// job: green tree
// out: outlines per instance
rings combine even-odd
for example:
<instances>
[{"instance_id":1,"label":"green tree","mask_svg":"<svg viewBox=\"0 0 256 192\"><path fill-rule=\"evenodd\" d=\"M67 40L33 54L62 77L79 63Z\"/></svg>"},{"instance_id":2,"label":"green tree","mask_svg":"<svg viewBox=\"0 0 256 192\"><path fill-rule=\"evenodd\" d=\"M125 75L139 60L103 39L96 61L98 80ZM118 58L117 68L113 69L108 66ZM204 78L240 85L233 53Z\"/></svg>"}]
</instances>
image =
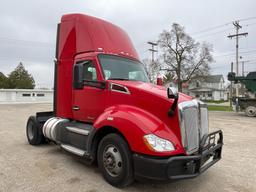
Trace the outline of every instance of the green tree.
<instances>
[{"instance_id":1,"label":"green tree","mask_svg":"<svg viewBox=\"0 0 256 192\"><path fill-rule=\"evenodd\" d=\"M10 73L8 77L8 88L13 89L33 89L35 87L35 83L34 79L31 74L29 74L27 70L26 70L21 62L20 62L18 66L15 69L15 70Z\"/></svg>"},{"instance_id":2,"label":"green tree","mask_svg":"<svg viewBox=\"0 0 256 192\"><path fill-rule=\"evenodd\" d=\"M174 79L174 76L172 72L168 72L166 73L165 74L163 79L163 83L166 84L171 82L174 81L175 77Z\"/></svg>"},{"instance_id":3,"label":"green tree","mask_svg":"<svg viewBox=\"0 0 256 192\"><path fill-rule=\"evenodd\" d=\"M7 82L8 78L1 72L0 73L0 89L7 88Z\"/></svg>"}]
</instances>

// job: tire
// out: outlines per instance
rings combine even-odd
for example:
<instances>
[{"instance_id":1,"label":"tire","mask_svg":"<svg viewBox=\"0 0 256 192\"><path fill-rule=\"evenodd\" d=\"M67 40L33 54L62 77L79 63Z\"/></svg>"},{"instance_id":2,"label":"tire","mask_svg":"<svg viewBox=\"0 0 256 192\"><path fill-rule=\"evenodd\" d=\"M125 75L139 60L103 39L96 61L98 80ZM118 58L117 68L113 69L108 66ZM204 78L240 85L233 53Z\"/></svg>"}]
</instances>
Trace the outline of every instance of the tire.
<instances>
[{"instance_id":1,"label":"tire","mask_svg":"<svg viewBox=\"0 0 256 192\"><path fill-rule=\"evenodd\" d=\"M127 186L133 182L134 178L133 173L132 156L129 147L127 143L120 135L116 134L109 134L102 139L99 144L98 149L97 155L98 165L100 169L105 180L110 184L116 187L122 188Z\"/></svg>"},{"instance_id":2,"label":"tire","mask_svg":"<svg viewBox=\"0 0 256 192\"><path fill-rule=\"evenodd\" d=\"M256 115L256 107L252 106L249 106L247 107L245 112L248 117L255 117Z\"/></svg>"},{"instance_id":3,"label":"tire","mask_svg":"<svg viewBox=\"0 0 256 192\"><path fill-rule=\"evenodd\" d=\"M29 144L34 145L39 145L44 143L45 141L45 139L42 132L42 127L37 121L35 117L36 116L30 116L27 122L26 131L26 133Z\"/></svg>"}]
</instances>

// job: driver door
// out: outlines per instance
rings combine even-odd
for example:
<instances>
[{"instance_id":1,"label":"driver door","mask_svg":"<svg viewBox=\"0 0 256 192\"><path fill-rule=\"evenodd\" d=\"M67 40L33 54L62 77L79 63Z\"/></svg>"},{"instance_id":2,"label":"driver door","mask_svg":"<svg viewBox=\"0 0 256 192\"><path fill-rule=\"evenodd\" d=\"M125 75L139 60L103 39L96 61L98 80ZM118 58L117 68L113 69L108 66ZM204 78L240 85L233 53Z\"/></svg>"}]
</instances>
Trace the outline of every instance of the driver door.
<instances>
[{"instance_id":1,"label":"driver door","mask_svg":"<svg viewBox=\"0 0 256 192\"><path fill-rule=\"evenodd\" d=\"M97 118L104 110L105 105L105 101L104 96L106 92L104 86L100 87L101 83L98 79L99 73L98 69L93 59L88 58L88 59L77 61L74 67L73 78L74 80L82 78L82 85L79 87L73 85L73 104L72 108L73 112L73 118L78 121L89 122L93 123Z\"/></svg>"}]
</instances>

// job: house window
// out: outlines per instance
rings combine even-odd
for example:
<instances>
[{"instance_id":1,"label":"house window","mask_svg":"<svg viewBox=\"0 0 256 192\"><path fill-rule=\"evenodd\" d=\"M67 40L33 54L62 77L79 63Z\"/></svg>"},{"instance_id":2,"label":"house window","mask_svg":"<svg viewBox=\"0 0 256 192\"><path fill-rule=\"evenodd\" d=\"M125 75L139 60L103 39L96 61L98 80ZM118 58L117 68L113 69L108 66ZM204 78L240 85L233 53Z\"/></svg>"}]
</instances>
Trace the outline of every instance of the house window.
<instances>
[{"instance_id":1,"label":"house window","mask_svg":"<svg viewBox=\"0 0 256 192\"><path fill-rule=\"evenodd\" d=\"M198 80L196 83L196 86L197 88L200 87L200 84Z\"/></svg>"},{"instance_id":2,"label":"house window","mask_svg":"<svg viewBox=\"0 0 256 192\"><path fill-rule=\"evenodd\" d=\"M212 97L212 93L208 93L208 97Z\"/></svg>"},{"instance_id":3,"label":"house window","mask_svg":"<svg viewBox=\"0 0 256 192\"><path fill-rule=\"evenodd\" d=\"M30 97L31 95L32 94L24 93L21 95L24 97Z\"/></svg>"}]
</instances>

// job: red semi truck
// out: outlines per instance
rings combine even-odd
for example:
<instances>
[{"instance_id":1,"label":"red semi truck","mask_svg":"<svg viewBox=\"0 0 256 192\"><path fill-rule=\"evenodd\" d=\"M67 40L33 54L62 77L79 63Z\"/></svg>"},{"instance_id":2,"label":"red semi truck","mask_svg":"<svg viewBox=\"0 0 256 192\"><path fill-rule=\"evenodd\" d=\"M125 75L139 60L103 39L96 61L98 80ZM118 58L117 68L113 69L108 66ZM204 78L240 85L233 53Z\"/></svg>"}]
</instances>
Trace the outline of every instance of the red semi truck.
<instances>
[{"instance_id":1,"label":"red semi truck","mask_svg":"<svg viewBox=\"0 0 256 192\"><path fill-rule=\"evenodd\" d=\"M69 14L63 16L58 26L56 50L53 111L47 112L39 112L34 116L29 116L26 129L28 142L32 145L38 145L51 141L59 145L62 149L84 158L91 163L96 163L101 171L105 180L114 186L121 187L127 186L135 179L143 179L161 181L166 181L176 179L191 178L197 176L221 159L221 154L223 143L223 135L221 130L210 133L208 131L208 113L207 106L203 103L177 91L170 87L168 88L150 83L144 68L127 34L120 28L106 21L90 16L79 14Z\"/></svg>"}]
</instances>

